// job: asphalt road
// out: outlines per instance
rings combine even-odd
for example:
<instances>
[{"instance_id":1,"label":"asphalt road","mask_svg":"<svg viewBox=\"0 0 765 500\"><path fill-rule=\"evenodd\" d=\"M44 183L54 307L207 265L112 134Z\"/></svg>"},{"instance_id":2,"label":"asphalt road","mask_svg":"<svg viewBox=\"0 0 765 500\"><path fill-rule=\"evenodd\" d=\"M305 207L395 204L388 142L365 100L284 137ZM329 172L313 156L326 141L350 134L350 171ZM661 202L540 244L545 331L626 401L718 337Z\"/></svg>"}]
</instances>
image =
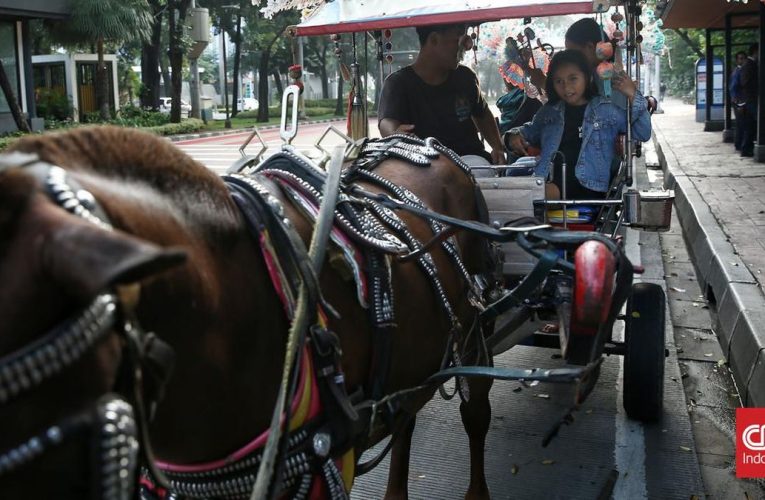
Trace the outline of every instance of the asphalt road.
<instances>
[{"instance_id":1,"label":"asphalt road","mask_svg":"<svg viewBox=\"0 0 765 500\"><path fill-rule=\"evenodd\" d=\"M664 415L658 423L646 425L627 419L621 404L623 360L618 355L606 358L598 384L570 426L565 426L547 448L541 446L542 437L572 401L571 387L540 384L529 386L513 382L496 382L492 391L492 421L486 448L486 470L493 498L526 499L586 499L605 498L630 499L751 498L765 498L760 484L736 480L733 469L734 408L738 405L738 397L714 334L714 321L695 280L695 272L688 256L677 219L670 232L659 234L628 230L624 245L633 263L643 263L647 272L639 279L661 285L668 295L666 326L667 345ZM457 401L442 401L438 396L418 414L409 479L411 498L434 499L462 498L466 489L469 471L467 440L461 425ZM238 149L249 133L245 132L233 135L176 142L177 146L216 172L222 172L240 156ZM562 366L555 350L518 346L495 358L496 365L527 368ZM375 470L357 479L352 498L365 499L383 498L387 465L387 459ZM295 144L300 148L313 144L329 124L301 125ZM661 183L661 171L646 171L641 161L638 169L641 186ZM274 152L281 142L278 129L261 133ZM328 144L342 142L334 136ZM252 146L247 153L252 154L258 150ZM344 122L335 125L343 130Z\"/></svg>"}]
</instances>

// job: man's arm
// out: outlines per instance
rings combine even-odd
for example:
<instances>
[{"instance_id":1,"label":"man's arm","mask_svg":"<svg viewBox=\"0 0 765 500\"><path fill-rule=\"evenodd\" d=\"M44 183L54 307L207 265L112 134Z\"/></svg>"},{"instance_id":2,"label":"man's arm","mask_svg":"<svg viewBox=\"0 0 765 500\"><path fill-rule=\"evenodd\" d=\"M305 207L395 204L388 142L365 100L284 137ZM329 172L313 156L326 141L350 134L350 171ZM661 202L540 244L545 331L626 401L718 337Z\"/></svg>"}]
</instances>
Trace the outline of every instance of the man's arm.
<instances>
[{"instance_id":1,"label":"man's arm","mask_svg":"<svg viewBox=\"0 0 765 500\"><path fill-rule=\"evenodd\" d=\"M489 143L491 150L492 162L497 165L501 165L506 163L504 147L497 125L495 118L489 109L485 108L483 113L479 117L473 116L472 118L476 126L485 140Z\"/></svg>"},{"instance_id":2,"label":"man's arm","mask_svg":"<svg viewBox=\"0 0 765 500\"><path fill-rule=\"evenodd\" d=\"M393 134L400 133L413 133L414 129L415 128L413 124L403 124L399 121L395 119L391 118L383 118L378 124L379 131L382 137L386 137Z\"/></svg>"}]
</instances>

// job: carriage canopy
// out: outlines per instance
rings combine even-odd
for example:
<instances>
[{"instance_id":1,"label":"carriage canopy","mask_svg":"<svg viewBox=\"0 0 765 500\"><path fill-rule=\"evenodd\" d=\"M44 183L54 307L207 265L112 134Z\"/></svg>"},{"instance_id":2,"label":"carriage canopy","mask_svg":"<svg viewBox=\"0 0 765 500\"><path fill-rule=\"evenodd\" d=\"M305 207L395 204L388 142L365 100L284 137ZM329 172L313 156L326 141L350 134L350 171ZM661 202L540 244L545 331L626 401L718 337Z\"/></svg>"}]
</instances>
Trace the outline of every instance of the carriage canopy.
<instances>
[{"instance_id":1,"label":"carriage canopy","mask_svg":"<svg viewBox=\"0 0 765 500\"><path fill-rule=\"evenodd\" d=\"M293 35L306 36L418 26L435 24L488 22L502 19L589 13L593 13L593 0L587 0L458 0L410 0L394 3L389 0L336 0L320 6L304 21L290 30Z\"/></svg>"}]
</instances>

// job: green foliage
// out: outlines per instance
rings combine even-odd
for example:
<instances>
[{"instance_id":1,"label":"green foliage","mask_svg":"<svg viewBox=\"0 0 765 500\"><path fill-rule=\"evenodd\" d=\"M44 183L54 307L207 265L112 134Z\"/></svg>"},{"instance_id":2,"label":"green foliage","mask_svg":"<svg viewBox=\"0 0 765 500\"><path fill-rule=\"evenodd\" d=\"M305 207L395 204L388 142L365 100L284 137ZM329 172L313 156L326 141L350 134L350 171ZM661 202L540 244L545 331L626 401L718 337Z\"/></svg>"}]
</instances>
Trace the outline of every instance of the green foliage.
<instances>
[{"instance_id":1,"label":"green foliage","mask_svg":"<svg viewBox=\"0 0 765 500\"><path fill-rule=\"evenodd\" d=\"M199 119L191 118L183 120L181 123L168 123L164 125L144 128L146 131L163 136L191 133L196 132L203 129L205 126L204 122Z\"/></svg>"},{"instance_id":2,"label":"green foliage","mask_svg":"<svg viewBox=\"0 0 765 500\"><path fill-rule=\"evenodd\" d=\"M305 113L307 117L313 117L326 115L334 113L335 108L334 101L331 106L323 107L306 107Z\"/></svg>"},{"instance_id":3,"label":"green foliage","mask_svg":"<svg viewBox=\"0 0 765 500\"><path fill-rule=\"evenodd\" d=\"M36 104L38 116L48 119L59 120L66 120L70 118L72 111L72 107L67 96L63 91L56 89L40 88L37 92L37 102Z\"/></svg>"},{"instance_id":4,"label":"green foliage","mask_svg":"<svg viewBox=\"0 0 765 500\"><path fill-rule=\"evenodd\" d=\"M308 108L320 107L327 108L332 108L333 112L336 103L336 99L332 98L328 99L305 100L305 107Z\"/></svg>"},{"instance_id":5,"label":"green foliage","mask_svg":"<svg viewBox=\"0 0 765 500\"><path fill-rule=\"evenodd\" d=\"M71 0L70 5L71 15L66 21L52 21L48 24L51 29L51 35L58 41L66 45L91 45L98 39L116 43L120 43L131 40L148 40L153 20L146 0Z\"/></svg>"},{"instance_id":6,"label":"green foliage","mask_svg":"<svg viewBox=\"0 0 765 500\"><path fill-rule=\"evenodd\" d=\"M0 136L0 151L2 151L6 148L17 139L25 134L21 132L15 132Z\"/></svg>"},{"instance_id":7,"label":"green foliage","mask_svg":"<svg viewBox=\"0 0 765 500\"><path fill-rule=\"evenodd\" d=\"M129 127L152 127L164 125L170 122L169 114L143 109L134 105L129 105L121 108L118 114L117 118L110 120L109 123L115 125Z\"/></svg>"}]
</instances>

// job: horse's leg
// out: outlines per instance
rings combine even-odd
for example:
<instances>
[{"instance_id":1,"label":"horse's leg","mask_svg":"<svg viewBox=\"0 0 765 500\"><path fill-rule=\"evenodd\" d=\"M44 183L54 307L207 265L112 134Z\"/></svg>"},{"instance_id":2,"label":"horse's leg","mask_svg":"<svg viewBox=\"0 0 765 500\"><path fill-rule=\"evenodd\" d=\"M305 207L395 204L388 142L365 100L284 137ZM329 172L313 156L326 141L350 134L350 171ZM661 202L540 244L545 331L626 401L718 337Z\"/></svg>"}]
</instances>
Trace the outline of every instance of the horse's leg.
<instances>
[{"instance_id":1,"label":"horse's leg","mask_svg":"<svg viewBox=\"0 0 765 500\"><path fill-rule=\"evenodd\" d=\"M395 437L396 440L392 446L388 478L388 482L385 497L386 500L404 500L408 498L408 485L409 465L411 446L411 442L415 425L415 418L413 415L402 429L399 430L399 435Z\"/></svg>"},{"instance_id":2,"label":"horse's leg","mask_svg":"<svg viewBox=\"0 0 765 500\"><path fill-rule=\"evenodd\" d=\"M470 484L465 499L488 499L490 496L484 470L485 464L484 460L486 436L490 425L491 411L488 395L492 384L490 379L468 379L470 395L469 401L460 403L460 411L464 428L469 438L470 458Z\"/></svg>"}]
</instances>

